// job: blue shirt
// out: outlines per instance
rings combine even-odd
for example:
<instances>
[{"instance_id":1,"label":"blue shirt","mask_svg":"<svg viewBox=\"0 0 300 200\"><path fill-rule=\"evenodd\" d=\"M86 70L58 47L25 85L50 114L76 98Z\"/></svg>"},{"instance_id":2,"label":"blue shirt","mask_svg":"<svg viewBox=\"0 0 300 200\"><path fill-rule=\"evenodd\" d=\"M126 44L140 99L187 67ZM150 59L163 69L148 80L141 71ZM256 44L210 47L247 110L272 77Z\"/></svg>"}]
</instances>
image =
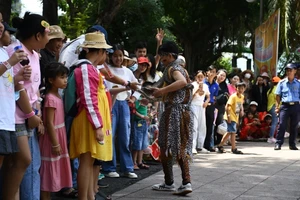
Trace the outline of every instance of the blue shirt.
<instances>
[{"instance_id":1,"label":"blue shirt","mask_svg":"<svg viewBox=\"0 0 300 200\"><path fill-rule=\"evenodd\" d=\"M280 96L282 102L299 102L300 100L300 82L295 78L292 83L289 82L287 78L285 78L279 82L275 92L275 94Z\"/></svg>"},{"instance_id":2,"label":"blue shirt","mask_svg":"<svg viewBox=\"0 0 300 200\"><path fill-rule=\"evenodd\" d=\"M207 79L203 82L208 85L209 90L210 94L210 103L214 103L215 102L215 98L213 98L218 96L219 86L214 80L211 85Z\"/></svg>"}]
</instances>

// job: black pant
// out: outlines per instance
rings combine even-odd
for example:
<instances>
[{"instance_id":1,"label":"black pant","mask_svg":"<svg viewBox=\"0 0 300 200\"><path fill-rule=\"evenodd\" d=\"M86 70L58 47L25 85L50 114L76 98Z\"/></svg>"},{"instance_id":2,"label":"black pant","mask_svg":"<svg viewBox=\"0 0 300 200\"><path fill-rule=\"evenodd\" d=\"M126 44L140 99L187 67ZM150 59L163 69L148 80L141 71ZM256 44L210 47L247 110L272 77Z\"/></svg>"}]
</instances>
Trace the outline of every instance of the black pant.
<instances>
[{"instance_id":1,"label":"black pant","mask_svg":"<svg viewBox=\"0 0 300 200\"><path fill-rule=\"evenodd\" d=\"M206 107L206 127L207 129L206 136L204 144L204 148L206 149L210 149L211 147L210 145L212 133L213 127L214 118L214 114L215 106L214 105L210 105Z\"/></svg>"},{"instance_id":2,"label":"black pant","mask_svg":"<svg viewBox=\"0 0 300 200\"><path fill-rule=\"evenodd\" d=\"M223 135L221 135L217 133L217 129L218 125L219 125L223 122L224 118L225 109L225 105L218 105L214 108L218 109L218 112L215 124L216 124L214 131L215 145L217 145L221 142Z\"/></svg>"}]
</instances>

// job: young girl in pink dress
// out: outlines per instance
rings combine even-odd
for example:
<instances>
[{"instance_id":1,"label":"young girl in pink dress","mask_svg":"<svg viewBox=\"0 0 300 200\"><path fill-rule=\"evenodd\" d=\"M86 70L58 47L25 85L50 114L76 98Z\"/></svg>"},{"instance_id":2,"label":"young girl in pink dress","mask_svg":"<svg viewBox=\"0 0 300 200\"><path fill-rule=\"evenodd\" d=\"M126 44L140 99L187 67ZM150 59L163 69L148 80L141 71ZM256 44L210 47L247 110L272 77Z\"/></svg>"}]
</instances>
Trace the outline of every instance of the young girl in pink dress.
<instances>
[{"instance_id":1,"label":"young girl in pink dress","mask_svg":"<svg viewBox=\"0 0 300 200\"><path fill-rule=\"evenodd\" d=\"M63 102L59 94L58 89L64 89L67 85L67 78L68 70L62 63L50 63L45 70L46 94L44 101L43 113L45 126L45 134L39 137L39 141L41 156L41 166L40 170L41 182L41 200L51 199L50 192L56 192L66 187L72 187L72 180L69 155L68 151L65 125L64 120L64 111Z\"/></svg>"}]
</instances>

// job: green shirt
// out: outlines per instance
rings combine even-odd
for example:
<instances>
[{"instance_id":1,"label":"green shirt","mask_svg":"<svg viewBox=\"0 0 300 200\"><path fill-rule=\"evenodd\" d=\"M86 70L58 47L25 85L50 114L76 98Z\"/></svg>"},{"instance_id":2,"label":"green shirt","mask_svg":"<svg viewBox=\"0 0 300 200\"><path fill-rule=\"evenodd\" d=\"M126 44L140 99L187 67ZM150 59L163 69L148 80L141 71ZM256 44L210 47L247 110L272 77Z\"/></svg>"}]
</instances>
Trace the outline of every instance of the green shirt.
<instances>
[{"instance_id":1,"label":"green shirt","mask_svg":"<svg viewBox=\"0 0 300 200\"><path fill-rule=\"evenodd\" d=\"M135 101L136 112L137 112L142 115L145 116L147 116L147 108L148 110L147 106L141 105L139 100ZM141 118L136 115L135 114L134 120L135 120L137 121L143 119Z\"/></svg>"}]
</instances>

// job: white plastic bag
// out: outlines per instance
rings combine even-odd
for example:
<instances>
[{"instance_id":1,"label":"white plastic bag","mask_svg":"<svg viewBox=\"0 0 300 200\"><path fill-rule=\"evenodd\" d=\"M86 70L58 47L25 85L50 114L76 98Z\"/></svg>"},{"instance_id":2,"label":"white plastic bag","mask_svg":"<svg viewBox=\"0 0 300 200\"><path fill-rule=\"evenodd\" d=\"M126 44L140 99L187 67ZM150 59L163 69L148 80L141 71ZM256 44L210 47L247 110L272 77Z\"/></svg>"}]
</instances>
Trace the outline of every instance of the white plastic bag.
<instances>
[{"instance_id":1,"label":"white plastic bag","mask_svg":"<svg viewBox=\"0 0 300 200\"><path fill-rule=\"evenodd\" d=\"M217 129L217 133L221 135L224 135L227 131L227 124L225 120L224 119L222 123L218 125Z\"/></svg>"}]
</instances>

